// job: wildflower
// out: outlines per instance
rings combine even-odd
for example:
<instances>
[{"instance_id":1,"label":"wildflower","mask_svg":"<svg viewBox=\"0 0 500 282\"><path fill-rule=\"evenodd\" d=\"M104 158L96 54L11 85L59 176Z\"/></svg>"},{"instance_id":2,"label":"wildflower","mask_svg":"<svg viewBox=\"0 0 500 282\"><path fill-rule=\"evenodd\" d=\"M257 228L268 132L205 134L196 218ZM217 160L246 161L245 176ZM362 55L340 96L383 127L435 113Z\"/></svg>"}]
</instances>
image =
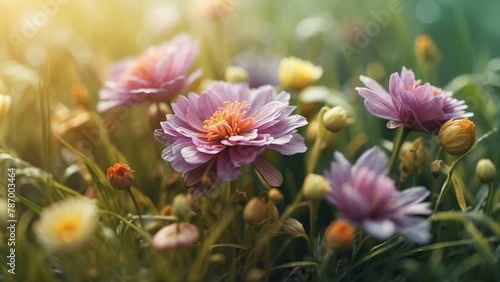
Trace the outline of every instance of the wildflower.
<instances>
[{"instance_id":1,"label":"wildflower","mask_svg":"<svg viewBox=\"0 0 500 282\"><path fill-rule=\"evenodd\" d=\"M400 75L397 73L393 73L390 78L389 87L389 93L374 80L368 77L360 76L360 80L364 83L367 88L361 87L356 88L360 96L364 98L364 103L368 111L379 118L388 119L387 127L392 129L400 126L404 126L415 130L435 135L443 123L452 118L460 118L473 116L473 114L464 112L467 107L464 100L458 100L452 97L452 93L433 86L428 83L422 84L421 80L415 80L414 72L403 67Z\"/></svg>"},{"instance_id":2,"label":"wildflower","mask_svg":"<svg viewBox=\"0 0 500 282\"><path fill-rule=\"evenodd\" d=\"M298 90L300 90L308 86L314 85L321 77L323 73L323 69L319 66L317 66L308 61L303 60L293 57L282 58L279 68L279 77L282 87Z\"/></svg>"},{"instance_id":3,"label":"wildflower","mask_svg":"<svg viewBox=\"0 0 500 282\"><path fill-rule=\"evenodd\" d=\"M475 124L471 121L467 119L452 119L444 123L439 132L439 138L442 145L446 152L453 155L461 155L467 152L471 148L475 141Z\"/></svg>"},{"instance_id":4,"label":"wildflower","mask_svg":"<svg viewBox=\"0 0 500 282\"><path fill-rule=\"evenodd\" d=\"M191 188L190 192L199 196L212 192L219 180L232 181L236 180L241 173L241 165L251 164L271 186L276 187L281 185L282 177L278 170L260 155L267 147L285 155L290 155L307 151L304 140L297 132L296 128L307 124L306 118L298 115L290 115L295 107L288 104L290 94L283 92L277 94L275 89L270 86L264 86L257 89L250 89L247 84L234 84L222 82L215 82L200 95L191 92L187 97L180 96L177 101L172 107L174 114L167 115L167 121L161 123L162 129L155 130L155 136L161 142L167 145L162 154L163 158L171 163L175 170L183 172L184 184Z\"/></svg>"},{"instance_id":5,"label":"wildflower","mask_svg":"<svg viewBox=\"0 0 500 282\"><path fill-rule=\"evenodd\" d=\"M303 184L302 191L305 198L309 200L314 200L318 201L323 199L325 194L326 194L330 187L330 185L327 179L321 175L311 173L306 176Z\"/></svg>"},{"instance_id":6,"label":"wildflower","mask_svg":"<svg viewBox=\"0 0 500 282\"><path fill-rule=\"evenodd\" d=\"M361 227L376 238L382 240L387 239L399 231L410 240L419 243L426 243L430 238L430 223L423 219L414 216L430 214L430 203L422 201L429 195L429 191L423 187L413 187L400 192L396 189L395 182L387 176L387 158L381 149L373 147L361 155L355 164L351 165L343 155L337 151L334 155L335 161L325 175L330 181L331 189L325 196L326 200L338 208L341 218L348 220L355 226Z\"/></svg>"},{"instance_id":7,"label":"wildflower","mask_svg":"<svg viewBox=\"0 0 500 282\"><path fill-rule=\"evenodd\" d=\"M128 189L132 186L134 179L134 175L133 171L128 165L121 162L116 162L114 166L107 169L107 177L112 187L118 190L124 190Z\"/></svg>"},{"instance_id":8,"label":"wildflower","mask_svg":"<svg viewBox=\"0 0 500 282\"><path fill-rule=\"evenodd\" d=\"M336 133L334 132L338 132L343 129L346 123L347 117L347 113L345 109L341 106L335 106L327 111L324 115L323 118L323 123L326 128L330 131Z\"/></svg>"},{"instance_id":9,"label":"wildflower","mask_svg":"<svg viewBox=\"0 0 500 282\"><path fill-rule=\"evenodd\" d=\"M496 176L496 168L492 161L489 159L482 159L478 161L476 168L476 176L481 182L485 183L489 183L493 181Z\"/></svg>"},{"instance_id":10,"label":"wildflower","mask_svg":"<svg viewBox=\"0 0 500 282\"><path fill-rule=\"evenodd\" d=\"M194 225L186 222L182 222L178 223L173 223L166 226L161 229L153 236L152 243L153 248L159 251L164 251L170 249L186 246L192 245L197 241L199 236L199 232L198 228Z\"/></svg>"},{"instance_id":11,"label":"wildflower","mask_svg":"<svg viewBox=\"0 0 500 282\"><path fill-rule=\"evenodd\" d=\"M2 94L0 94L0 118L6 115L8 112L10 108L12 99L11 98L10 96Z\"/></svg>"},{"instance_id":12,"label":"wildflower","mask_svg":"<svg viewBox=\"0 0 500 282\"><path fill-rule=\"evenodd\" d=\"M146 101L153 102L165 102L170 101L191 84L196 79L201 75L201 71L196 71L187 77L187 72L192 65L198 53L199 49L198 42L185 33L177 36L170 41L157 46L150 47L142 54L135 58L122 60L114 64L111 68L110 72L112 77L100 91L99 96L98 111L105 111L112 108L123 107L129 107L141 104Z\"/></svg>"},{"instance_id":13,"label":"wildflower","mask_svg":"<svg viewBox=\"0 0 500 282\"><path fill-rule=\"evenodd\" d=\"M69 198L54 204L42 210L39 221L34 226L34 231L41 245L50 252L70 252L75 251L80 248L89 241L96 229L98 221L98 209L92 200L86 197L81 197L77 198Z\"/></svg>"},{"instance_id":14,"label":"wildflower","mask_svg":"<svg viewBox=\"0 0 500 282\"><path fill-rule=\"evenodd\" d=\"M336 247L342 250L346 250L352 246L354 241L354 237L356 230L347 220L342 219L338 219L331 222L327 229L325 233L325 243L329 246Z\"/></svg>"}]
</instances>

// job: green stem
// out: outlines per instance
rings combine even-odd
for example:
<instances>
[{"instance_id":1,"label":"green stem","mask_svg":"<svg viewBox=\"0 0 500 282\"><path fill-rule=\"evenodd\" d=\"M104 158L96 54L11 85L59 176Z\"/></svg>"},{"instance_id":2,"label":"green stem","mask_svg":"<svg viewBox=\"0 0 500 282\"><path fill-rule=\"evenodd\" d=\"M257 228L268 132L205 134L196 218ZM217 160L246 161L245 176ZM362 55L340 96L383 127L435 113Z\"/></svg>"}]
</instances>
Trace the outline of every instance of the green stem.
<instances>
[{"instance_id":1,"label":"green stem","mask_svg":"<svg viewBox=\"0 0 500 282\"><path fill-rule=\"evenodd\" d=\"M313 147L311 151L311 155L309 157L309 161L308 174L310 173L314 173L317 167L323 144L325 138L326 129L323 124L323 117L325 113L330 109L326 106L321 108L317 116L318 128L318 135L313 145Z\"/></svg>"},{"instance_id":2,"label":"green stem","mask_svg":"<svg viewBox=\"0 0 500 282\"><path fill-rule=\"evenodd\" d=\"M139 206L137 201L130 187L129 189L128 187L127 191L131 198L138 214L140 224L144 229L144 226L142 218L142 213Z\"/></svg>"},{"instance_id":3,"label":"green stem","mask_svg":"<svg viewBox=\"0 0 500 282\"><path fill-rule=\"evenodd\" d=\"M310 240L310 249L309 249L311 257L312 257L313 252L315 245L315 241L317 230L317 214L319 207L319 201L314 200L310 200L310 232L309 236Z\"/></svg>"},{"instance_id":4,"label":"green stem","mask_svg":"<svg viewBox=\"0 0 500 282\"><path fill-rule=\"evenodd\" d=\"M404 141L411 131L411 129L403 126L400 126L397 131L394 137L393 143L392 154L390 159L388 171L390 176L393 173L396 166L397 160L398 159L400 150Z\"/></svg>"},{"instance_id":5,"label":"green stem","mask_svg":"<svg viewBox=\"0 0 500 282\"><path fill-rule=\"evenodd\" d=\"M489 216L491 213L492 208L494 200L495 192L493 185L493 182L489 182L491 183L488 183L488 192L486 204L485 209L485 214Z\"/></svg>"},{"instance_id":6,"label":"green stem","mask_svg":"<svg viewBox=\"0 0 500 282\"><path fill-rule=\"evenodd\" d=\"M131 222L120 215L110 211L106 210L100 210L101 213L103 213L111 215L115 217L133 229L140 234L149 242L151 242L152 238L151 235L144 230L131 223Z\"/></svg>"}]
</instances>

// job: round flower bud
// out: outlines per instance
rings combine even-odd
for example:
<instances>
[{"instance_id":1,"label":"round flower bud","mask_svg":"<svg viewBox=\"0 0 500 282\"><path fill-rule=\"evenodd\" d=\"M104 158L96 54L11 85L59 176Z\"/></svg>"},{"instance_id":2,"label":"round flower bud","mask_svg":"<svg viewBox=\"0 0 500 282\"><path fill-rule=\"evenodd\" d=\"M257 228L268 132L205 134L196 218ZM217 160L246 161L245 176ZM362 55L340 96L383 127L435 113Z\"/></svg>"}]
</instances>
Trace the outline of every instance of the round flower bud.
<instances>
[{"instance_id":1,"label":"round flower bud","mask_svg":"<svg viewBox=\"0 0 500 282\"><path fill-rule=\"evenodd\" d=\"M327 129L332 132L338 132L344 128L346 123L347 115L347 113L345 109L341 106L335 106L326 112L323 117L323 123L326 128Z\"/></svg>"},{"instance_id":2,"label":"round flower bud","mask_svg":"<svg viewBox=\"0 0 500 282\"><path fill-rule=\"evenodd\" d=\"M118 190L124 190L128 189L132 186L134 179L134 172L128 165L121 162L116 162L114 166L107 169L107 177L112 187Z\"/></svg>"},{"instance_id":3,"label":"round flower bud","mask_svg":"<svg viewBox=\"0 0 500 282\"><path fill-rule=\"evenodd\" d=\"M225 72L225 76L224 80L230 82L244 82L248 81L248 73L244 68L240 67L232 66L230 66L226 68Z\"/></svg>"},{"instance_id":4,"label":"round flower bud","mask_svg":"<svg viewBox=\"0 0 500 282\"><path fill-rule=\"evenodd\" d=\"M191 212L191 207L190 202L187 196L186 195L181 193L176 195L173 200L171 213L181 219L184 219L188 217Z\"/></svg>"},{"instance_id":5,"label":"round flower bud","mask_svg":"<svg viewBox=\"0 0 500 282\"><path fill-rule=\"evenodd\" d=\"M326 232L325 237L325 242L328 247L334 247L340 250L345 250L350 248L353 244L354 240L355 228L347 221L342 219L338 219L331 222Z\"/></svg>"},{"instance_id":6,"label":"round flower bud","mask_svg":"<svg viewBox=\"0 0 500 282\"><path fill-rule=\"evenodd\" d=\"M308 86L314 85L321 77L323 73L323 69L319 66L317 66L308 61L303 60L293 57L288 57L282 59L279 66L279 79L283 87L291 89L300 90Z\"/></svg>"},{"instance_id":7,"label":"round flower bud","mask_svg":"<svg viewBox=\"0 0 500 282\"><path fill-rule=\"evenodd\" d=\"M268 196L270 200L276 203L278 203L282 201L283 199L283 195L280 190L276 188L273 188L268 192Z\"/></svg>"},{"instance_id":8,"label":"round flower bud","mask_svg":"<svg viewBox=\"0 0 500 282\"><path fill-rule=\"evenodd\" d=\"M317 201L322 200L327 191L330 189L330 183L326 178L321 175L309 173L306 177L303 184L302 191L305 198L309 200L315 200Z\"/></svg>"},{"instance_id":9,"label":"round flower bud","mask_svg":"<svg viewBox=\"0 0 500 282\"><path fill-rule=\"evenodd\" d=\"M255 267L251 268L247 273L245 281L248 282L256 282L263 281L263 278L265 273L262 269Z\"/></svg>"},{"instance_id":10,"label":"round flower bud","mask_svg":"<svg viewBox=\"0 0 500 282\"><path fill-rule=\"evenodd\" d=\"M432 176L436 179L441 175L442 171L441 167L443 163L443 161L441 160L434 160L431 164L431 172Z\"/></svg>"},{"instance_id":11,"label":"round flower bud","mask_svg":"<svg viewBox=\"0 0 500 282\"><path fill-rule=\"evenodd\" d=\"M496 168L492 161L489 159L482 159L478 161L476 168L476 176L480 181L485 183L489 183L493 181L496 175Z\"/></svg>"},{"instance_id":12,"label":"round flower bud","mask_svg":"<svg viewBox=\"0 0 500 282\"><path fill-rule=\"evenodd\" d=\"M462 155L466 153L473 145L475 141L475 124L471 121L467 119L452 119L443 124L439 132L439 138L443 147L447 153L454 155Z\"/></svg>"},{"instance_id":13,"label":"round flower bud","mask_svg":"<svg viewBox=\"0 0 500 282\"><path fill-rule=\"evenodd\" d=\"M267 216L267 206L263 199L258 197L253 197L255 198L250 199L244 208L243 213L243 217L245 221L251 224L260 224L264 222L266 220Z\"/></svg>"}]
</instances>

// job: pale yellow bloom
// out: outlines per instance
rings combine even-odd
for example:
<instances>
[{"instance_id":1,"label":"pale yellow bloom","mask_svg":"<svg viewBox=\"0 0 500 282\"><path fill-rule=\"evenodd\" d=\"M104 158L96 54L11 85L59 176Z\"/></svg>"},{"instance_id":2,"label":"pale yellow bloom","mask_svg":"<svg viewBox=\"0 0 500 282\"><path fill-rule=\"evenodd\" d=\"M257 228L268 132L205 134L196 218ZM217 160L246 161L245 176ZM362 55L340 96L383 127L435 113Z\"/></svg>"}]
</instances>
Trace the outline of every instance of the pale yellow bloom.
<instances>
[{"instance_id":1,"label":"pale yellow bloom","mask_svg":"<svg viewBox=\"0 0 500 282\"><path fill-rule=\"evenodd\" d=\"M323 69L319 66L317 66L308 61L303 60L293 57L288 57L282 59L280 63L279 70L279 77L281 85L285 88L300 90L308 86L314 85L321 77L323 73Z\"/></svg>"},{"instance_id":2,"label":"pale yellow bloom","mask_svg":"<svg viewBox=\"0 0 500 282\"><path fill-rule=\"evenodd\" d=\"M243 68L234 66L230 66L226 68L224 80L230 82L244 82L248 81L248 72Z\"/></svg>"},{"instance_id":3,"label":"pale yellow bloom","mask_svg":"<svg viewBox=\"0 0 500 282\"><path fill-rule=\"evenodd\" d=\"M497 174L496 168L493 162L489 159L482 159L478 161L476 168L476 176L481 182L488 183L492 182L495 178Z\"/></svg>"},{"instance_id":4,"label":"pale yellow bloom","mask_svg":"<svg viewBox=\"0 0 500 282\"><path fill-rule=\"evenodd\" d=\"M43 209L40 215L40 219L36 223L34 227L34 231L40 244L49 252L62 252L67 253L75 251L85 245L94 233L96 229L98 221L98 209L92 200L86 197L79 197L75 198L69 198Z\"/></svg>"},{"instance_id":5,"label":"pale yellow bloom","mask_svg":"<svg viewBox=\"0 0 500 282\"><path fill-rule=\"evenodd\" d=\"M467 152L471 148L475 141L475 125L472 121L465 119L452 119L443 124L439 132L439 138L443 147L447 153L454 155L461 155Z\"/></svg>"}]
</instances>

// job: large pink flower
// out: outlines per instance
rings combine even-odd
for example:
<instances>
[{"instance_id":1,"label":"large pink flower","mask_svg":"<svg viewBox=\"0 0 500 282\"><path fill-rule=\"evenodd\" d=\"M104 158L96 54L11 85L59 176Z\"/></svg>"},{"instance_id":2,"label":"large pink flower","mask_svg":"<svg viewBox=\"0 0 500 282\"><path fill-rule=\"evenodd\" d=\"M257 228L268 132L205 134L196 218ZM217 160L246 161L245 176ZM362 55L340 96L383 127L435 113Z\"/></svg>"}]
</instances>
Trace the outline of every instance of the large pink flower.
<instances>
[{"instance_id":1,"label":"large pink flower","mask_svg":"<svg viewBox=\"0 0 500 282\"><path fill-rule=\"evenodd\" d=\"M390 120L387 124L387 128L395 128L402 125L409 128L424 132L433 134L437 132L443 123L452 118L472 117L474 114L465 112L466 106L465 101L456 99L452 97L452 93L433 86L428 83L422 85L420 80L415 80L414 72L403 67L401 73L401 77L398 73L394 73L390 76L389 89L389 93L379 84L374 80L368 77L360 76L360 80L364 83L366 87L356 87L356 89L361 97L365 98L364 104L369 112L377 117Z\"/></svg>"},{"instance_id":2,"label":"large pink flower","mask_svg":"<svg viewBox=\"0 0 500 282\"><path fill-rule=\"evenodd\" d=\"M327 201L337 207L341 217L346 219L355 225L361 227L367 232L376 238L384 240L399 232L412 241L423 244L430 240L430 223L424 219L414 215L426 215L430 213L430 203L422 201L429 195L429 191L423 187L412 187L401 192L397 190L394 181L387 176L387 158L383 151L377 147L373 147L361 155L353 166L339 151L334 154L335 160L330 169L325 172L325 176L330 182L331 188L325 197Z\"/></svg>"},{"instance_id":3,"label":"large pink flower","mask_svg":"<svg viewBox=\"0 0 500 282\"><path fill-rule=\"evenodd\" d=\"M214 188L213 184L218 180L229 181L236 180L241 173L241 165L250 164L266 179L270 180L272 185L280 185L279 175L274 182L269 172L270 167L265 159L259 155L267 148L277 151L282 154L289 155L305 152L306 148L303 137L297 133L297 128L307 124L306 119L299 115L291 115L296 106L289 106L290 93L284 92L277 93L274 87L268 85L251 90L247 84L236 84L221 82L215 82L200 95L191 92L187 97L179 96L177 102L171 106L175 114L167 114L167 121L161 123L162 129L155 130L155 135L159 141L167 145L163 152L162 157L169 162L176 171L184 172L185 185L192 188L191 192L199 195L207 193Z\"/></svg>"},{"instance_id":4,"label":"large pink flower","mask_svg":"<svg viewBox=\"0 0 500 282\"><path fill-rule=\"evenodd\" d=\"M145 101L155 102L170 101L175 97L201 75L201 69L188 76L187 74L199 52L199 43L187 34L182 34L177 36L170 41L157 46L153 46L149 48L142 54L134 58L129 58L118 62L113 65L110 70L111 78L100 91L99 96L98 111L104 111L112 108L123 107L131 107L142 103Z\"/></svg>"}]
</instances>

